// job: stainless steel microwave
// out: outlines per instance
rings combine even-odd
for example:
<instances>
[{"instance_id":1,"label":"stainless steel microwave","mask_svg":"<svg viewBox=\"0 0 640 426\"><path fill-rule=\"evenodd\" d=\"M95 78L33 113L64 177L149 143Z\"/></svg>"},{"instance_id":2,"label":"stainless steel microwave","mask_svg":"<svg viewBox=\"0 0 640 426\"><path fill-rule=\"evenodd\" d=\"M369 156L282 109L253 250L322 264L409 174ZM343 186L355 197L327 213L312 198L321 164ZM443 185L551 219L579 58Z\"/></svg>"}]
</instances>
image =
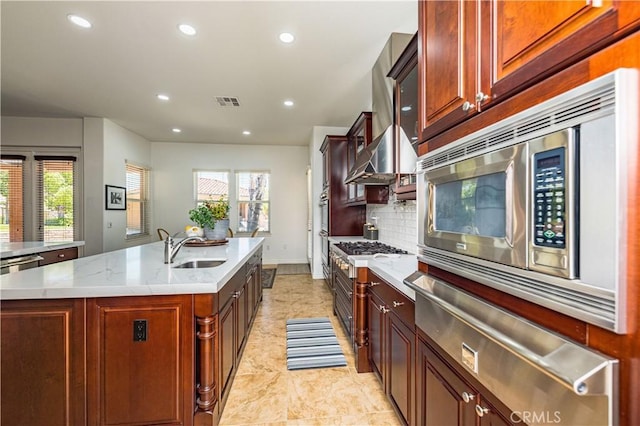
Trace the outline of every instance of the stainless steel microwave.
<instances>
[{"instance_id":1,"label":"stainless steel microwave","mask_svg":"<svg viewBox=\"0 0 640 426\"><path fill-rule=\"evenodd\" d=\"M637 175L638 141L638 71L630 69L619 69L614 72L583 85L420 157L417 164L418 230L418 255L427 263L563 313L620 333L626 332L626 264L628 193L630 179Z\"/></svg>"}]
</instances>

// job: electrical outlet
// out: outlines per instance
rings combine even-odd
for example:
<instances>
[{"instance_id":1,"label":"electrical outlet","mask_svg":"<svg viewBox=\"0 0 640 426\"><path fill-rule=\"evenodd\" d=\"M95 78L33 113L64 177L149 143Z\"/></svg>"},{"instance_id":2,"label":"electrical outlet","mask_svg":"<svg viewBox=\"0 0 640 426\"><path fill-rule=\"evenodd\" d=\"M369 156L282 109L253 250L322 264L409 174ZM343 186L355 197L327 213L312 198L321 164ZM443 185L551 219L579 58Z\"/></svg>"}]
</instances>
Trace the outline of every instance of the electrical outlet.
<instances>
[{"instance_id":1,"label":"electrical outlet","mask_svg":"<svg viewBox=\"0 0 640 426\"><path fill-rule=\"evenodd\" d=\"M143 319L133 320L133 342L143 342L147 340L147 320Z\"/></svg>"}]
</instances>

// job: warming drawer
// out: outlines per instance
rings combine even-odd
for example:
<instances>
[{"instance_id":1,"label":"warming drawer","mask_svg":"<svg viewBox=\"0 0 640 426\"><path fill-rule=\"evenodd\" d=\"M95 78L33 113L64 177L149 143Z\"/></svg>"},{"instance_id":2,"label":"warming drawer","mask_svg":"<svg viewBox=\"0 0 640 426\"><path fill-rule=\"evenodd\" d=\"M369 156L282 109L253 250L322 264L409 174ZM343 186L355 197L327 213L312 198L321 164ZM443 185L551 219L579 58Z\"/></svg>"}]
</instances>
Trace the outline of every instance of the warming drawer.
<instances>
[{"instance_id":1,"label":"warming drawer","mask_svg":"<svg viewBox=\"0 0 640 426\"><path fill-rule=\"evenodd\" d=\"M537 325L420 272L416 272L405 279L405 284L416 290L415 324L460 365L506 405L511 411L519 413L559 413L554 423L558 425L590 425L597 426L618 424L618 361L542 328Z\"/></svg>"}]
</instances>

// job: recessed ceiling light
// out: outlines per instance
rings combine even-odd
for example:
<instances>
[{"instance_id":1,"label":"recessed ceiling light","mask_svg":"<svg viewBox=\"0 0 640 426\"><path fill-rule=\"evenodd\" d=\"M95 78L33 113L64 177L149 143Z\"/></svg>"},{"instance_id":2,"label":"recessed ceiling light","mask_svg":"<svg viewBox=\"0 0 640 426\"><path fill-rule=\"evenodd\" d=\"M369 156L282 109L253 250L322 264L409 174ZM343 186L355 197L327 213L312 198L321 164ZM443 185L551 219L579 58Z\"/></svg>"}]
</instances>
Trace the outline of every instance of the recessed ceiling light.
<instances>
[{"instance_id":1,"label":"recessed ceiling light","mask_svg":"<svg viewBox=\"0 0 640 426\"><path fill-rule=\"evenodd\" d=\"M279 35L279 39L284 43L291 43L293 42L295 38L294 37L291 33L285 32L284 32Z\"/></svg>"},{"instance_id":2,"label":"recessed ceiling light","mask_svg":"<svg viewBox=\"0 0 640 426\"><path fill-rule=\"evenodd\" d=\"M172 131L175 133L181 133L181 129L177 128L172 128Z\"/></svg>"},{"instance_id":3,"label":"recessed ceiling light","mask_svg":"<svg viewBox=\"0 0 640 426\"><path fill-rule=\"evenodd\" d=\"M245 130L241 133L244 135L250 135L251 133L250 131L246 130Z\"/></svg>"},{"instance_id":4,"label":"recessed ceiling light","mask_svg":"<svg viewBox=\"0 0 640 426\"><path fill-rule=\"evenodd\" d=\"M285 106L290 107L294 105L294 102L291 100L285 100L284 103Z\"/></svg>"},{"instance_id":5,"label":"recessed ceiling light","mask_svg":"<svg viewBox=\"0 0 640 426\"><path fill-rule=\"evenodd\" d=\"M192 26L188 24L180 24L179 26L178 24L178 29L184 34L190 36L194 36L196 33L196 29Z\"/></svg>"},{"instance_id":6,"label":"recessed ceiling light","mask_svg":"<svg viewBox=\"0 0 640 426\"><path fill-rule=\"evenodd\" d=\"M170 99L168 95L162 94L158 94L157 97L160 100L164 101L168 101Z\"/></svg>"},{"instance_id":7,"label":"recessed ceiling light","mask_svg":"<svg viewBox=\"0 0 640 426\"><path fill-rule=\"evenodd\" d=\"M405 112L413 110L412 109L412 108L409 104L408 106L404 106L400 109Z\"/></svg>"},{"instance_id":8,"label":"recessed ceiling light","mask_svg":"<svg viewBox=\"0 0 640 426\"><path fill-rule=\"evenodd\" d=\"M76 25L81 27L84 28L91 28L92 26L91 22L90 22L86 19L80 16L74 14L70 14L68 15L67 16L68 20Z\"/></svg>"}]
</instances>

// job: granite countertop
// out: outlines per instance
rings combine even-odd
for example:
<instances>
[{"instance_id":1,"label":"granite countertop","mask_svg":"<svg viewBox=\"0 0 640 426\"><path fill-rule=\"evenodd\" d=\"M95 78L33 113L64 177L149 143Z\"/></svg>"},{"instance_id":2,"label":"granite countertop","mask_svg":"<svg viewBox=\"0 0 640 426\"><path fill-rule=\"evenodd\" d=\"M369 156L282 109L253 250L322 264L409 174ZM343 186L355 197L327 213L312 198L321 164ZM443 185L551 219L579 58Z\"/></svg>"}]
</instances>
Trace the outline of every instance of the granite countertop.
<instances>
[{"instance_id":1,"label":"granite countertop","mask_svg":"<svg viewBox=\"0 0 640 426\"><path fill-rule=\"evenodd\" d=\"M53 242L34 241L30 242L4 242L0 243L0 256L4 258L28 255L33 254L56 250L75 247L84 246L85 242L83 241L61 242Z\"/></svg>"},{"instance_id":2,"label":"granite countertop","mask_svg":"<svg viewBox=\"0 0 640 426\"><path fill-rule=\"evenodd\" d=\"M3 275L0 285L0 298L4 300L132 296L215 293L233 276L262 245L264 238L230 238L227 245L208 247L182 247L171 265L164 264L164 242L160 241L148 244L67 261ZM190 269L177 269L172 267L189 260L205 258L218 259L228 259L222 265L212 268Z\"/></svg>"}]
</instances>

